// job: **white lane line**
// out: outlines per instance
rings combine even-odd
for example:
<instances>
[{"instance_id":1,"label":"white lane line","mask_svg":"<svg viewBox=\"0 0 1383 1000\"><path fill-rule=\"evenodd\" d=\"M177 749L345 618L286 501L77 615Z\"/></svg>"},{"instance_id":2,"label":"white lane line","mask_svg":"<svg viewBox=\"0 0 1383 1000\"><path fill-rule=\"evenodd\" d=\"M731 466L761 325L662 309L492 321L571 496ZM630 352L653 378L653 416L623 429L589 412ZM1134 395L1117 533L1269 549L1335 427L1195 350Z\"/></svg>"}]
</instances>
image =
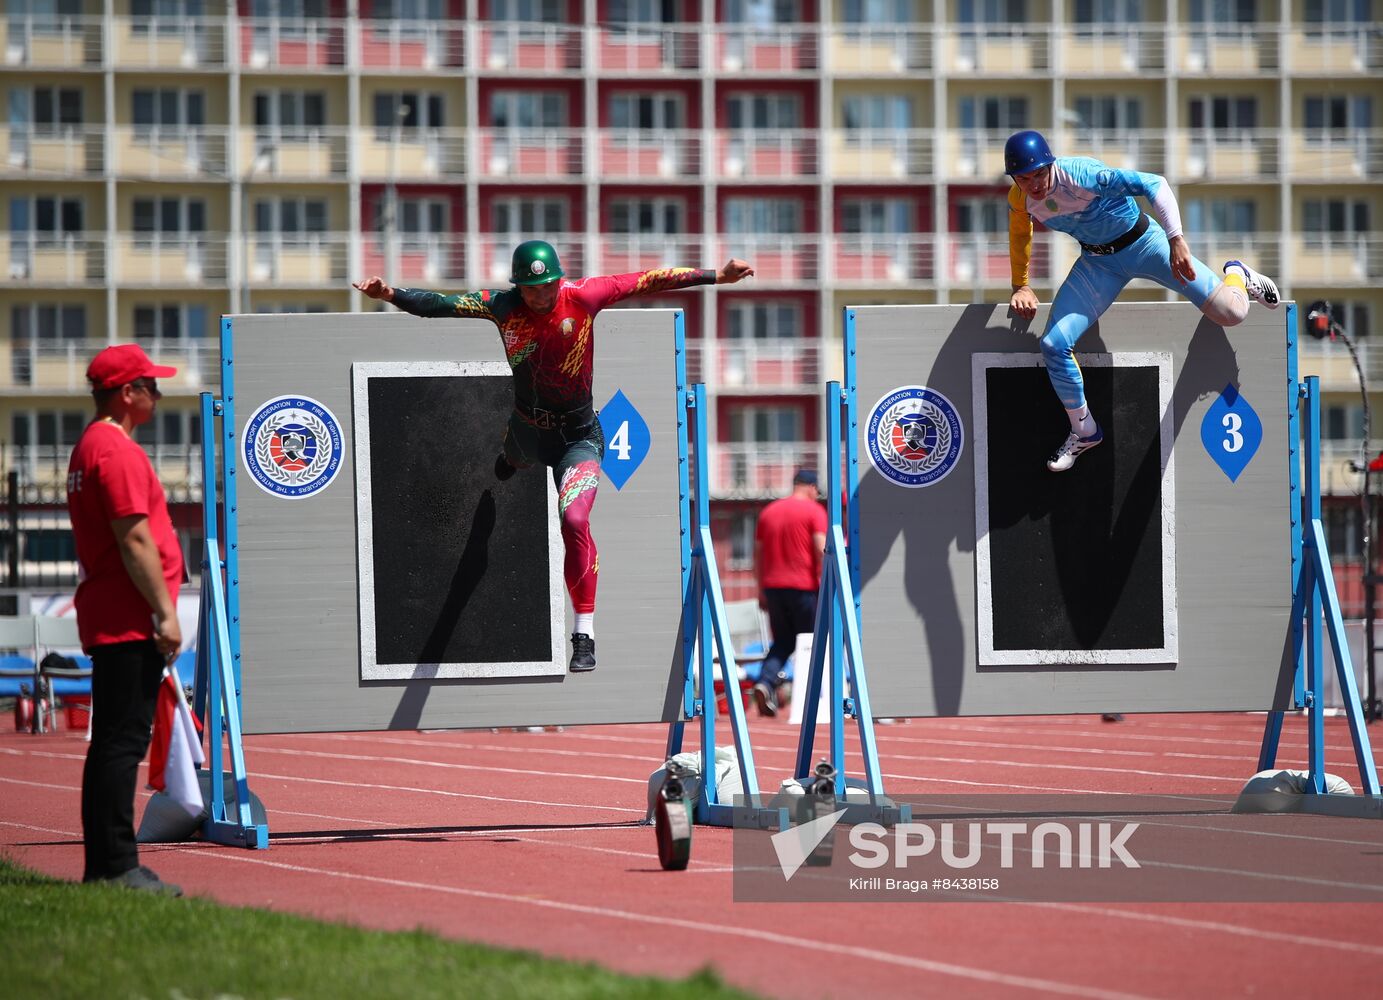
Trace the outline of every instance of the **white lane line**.
<instances>
[{"instance_id":1,"label":"white lane line","mask_svg":"<svg viewBox=\"0 0 1383 1000\"><path fill-rule=\"evenodd\" d=\"M307 874L448 894L555 910L643 925L655 924L680 930L732 937L757 946L768 943L778 944L795 949L800 953L827 953L1003 986L1101 1000L1150 1000L1145 996L1041 978L1010 974L822 940L790 936L757 927L743 927L671 917L656 913L636 912L497 892L431 884L225 854L207 854L217 859L264 866Z\"/></svg>"},{"instance_id":2,"label":"white lane line","mask_svg":"<svg viewBox=\"0 0 1383 1000\"><path fill-rule=\"evenodd\" d=\"M428 767L452 770L477 771L501 774L514 774L549 778L602 780L647 785L647 778L629 778L590 773L577 773L453 763L404 757L337 753L287 748L254 747L249 754L268 753L323 759L375 763L386 763Z\"/></svg>"}]
</instances>

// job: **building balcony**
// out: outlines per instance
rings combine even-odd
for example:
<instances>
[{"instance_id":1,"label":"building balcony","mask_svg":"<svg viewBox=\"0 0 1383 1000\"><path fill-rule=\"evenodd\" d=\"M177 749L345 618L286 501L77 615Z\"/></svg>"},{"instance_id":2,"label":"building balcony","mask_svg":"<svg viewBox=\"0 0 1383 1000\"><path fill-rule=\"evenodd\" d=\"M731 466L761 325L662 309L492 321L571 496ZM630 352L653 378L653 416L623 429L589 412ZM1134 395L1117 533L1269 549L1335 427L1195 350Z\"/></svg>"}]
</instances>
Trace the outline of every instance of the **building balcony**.
<instances>
[{"instance_id":1,"label":"building balcony","mask_svg":"<svg viewBox=\"0 0 1383 1000\"><path fill-rule=\"evenodd\" d=\"M359 22L358 53L354 63L365 72L396 72L414 70L433 71L462 69L466 63L466 32L464 26L450 21L410 20L363 20Z\"/></svg>"},{"instance_id":2,"label":"building balcony","mask_svg":"<svg viewBox=\"0 0 1383 1000\"><path fill-rule=\"evenodd\" d=\"M1383 232L1298 234L1289 237L1287 251L1291 260L1291 280L1294 285L1308 285L1320 287L1352 287L1367 284L1376 286L1383 278Z\"/></svg>"},{"instance_id":3,"label":"building balcony","mask_svg":"<svg viewBox=\"0 0 1383 1000\"><path fill-rule=\"evenodd\" d=\"M1191 231L1185 234L1192 253L1218 275L1224 262L1233 259L1240 259L1280 283L1283 275L1282 240L1277 233L1220 233ZM1301 280L1293 264L1292 282L1297 283Z\"/></svg>"},{"instance_id":4,"label":"building balcony","mask_svg":"<svg viewBox=\"0 0 1383 1000\"><path fill-rule=\"evenodd\" d=\"M1290 180L1301 182L1357 183L1363 181L1376 181L1383 177L1383 130L1373 129L1310 130L1294 129L1289 134Z\"/></svg>"},{"instance_id":5,"label":"building balcony","mask_svg":"<svg viewBox=\"0 0 1383 1000\"><path fill-rule=\"evenodd\" d=\"M1212 29L1179 27L1173 28L1174 70L1182 74L1201 76L1256 76L1277 75L1281 70L1280 33L1276 26L1265 27L1218 23Z\"/></svg>"},{"instance_id":6,"label":"building balcony","mask_svg":"<svg viewBox=\"0 0 1383 1000\"><path fill-rule=\"evenodd\" d=\"M92 358L110 343L105 340L13 340L0 338L0 391L25 393L33 395L78 393L84 394L90 391L84 374ZM178 373L172 379L159 379L161 390L167 395L190 395L219 380L219 344L213 339L159 340L154 341L140 340L141 344L158 363L176 366Z\"/></svg>"},{"instance_id":7,"label":"building balcony","mask_svg":"<svg viewBox=\"0 0 1383 1000\"><path fill-rule=\"evenodd\" d=\"M212 69L227 66L226 21L220 18L176 17L137 17L119 16L111 19L111 64L118 69Z\"/></svg>"},{"instance_id":8,"label":"building balcony","mask_svg":"<svg viewBox=\"0 0 1383 1000\"><path fill-rule=\"evenodd\" d=\"M1322 391L1357 394L1359 390L1359 374L1349 351L1342 341L1334 340L1318 340L1311 337L1300 337L1298 341L1299 361L1299 378L1315 375L1320 378ZM1355 350L1367 382L1372 386L1378 386L1383 379L1383 349L1376 348L1365 339L1355 342ZM1354 448L1357 457L1357 441Z\"/></svg>"},{"instance_id":9,"label":"building balcony","mask_svg":"<svg viewBox=\"0 0 1383 1000\"><path fill-rule=\"evenodd\" d=\"M640 76L697 72L700 68L700 27L640 24L607 24L597 28L596 58L599 71L603 74Z\"/></svg>"},{"instance_id":10,"label":"building balcony","mask_svg":"<svg viewBox=\"0 0 1383 1000\"><path fill-rule=\"evenodd\" d=\"M921 182L931 178L935 171L934 130L914 129L831 129L827 131L828 151L828 174L834 180L887 181Z\"/></svg>"},{"instance_id":11,"label":"building balcony","mask_svg":"<svg viewBox=\"0 0 1383 1000\"><path fill-rule=\"evenodd\" d=\"M3 262L3 275L11 284L19 286L52 287L100 285L104 283L106 271L106 240L104 234L92 232L59 234L13 232L0 234L0 258Z\"/></svg>"},{"instance_id":12,"label":"building balcony","mask_svg":"<svg viewBox=\"0 0 1383 1000\"><path fill-rule=\"evenodd\" d=\"M1282 171L1281 156L1282 134L1279 129L1224 129L1226 130L1192 129L1175 130L1172 135L1173 146L1167 166L1177 181L1251 182L1280 180Z\"/></svg>"},{"instance_id":13,"label":"building balcony","mask_svg":"<svg viewBox=\"0 0 1383 1000\"><path fill-rule=\"evenodd\" d=\"M1286 67L1293 75L1317 75L1328 76L1375 75L1383 70L1383 24L1375 22L1355 25L1321 26L1312 31L1303 25L1293 25L1287 33L1285 51Z\"/></svg>"},{"instance_id":14,"label":"building balcony","mask_svg":"<svg viewBox=\"0 0 1383 1000\"><path fill-rule=\"evenodd\" d=\"M721 261L736 257L749 261L754 266L756 283L785 287L814 287L822 277L821 259L822 241L818 236L807 234L750 234L722 233L713 238L716 250L710 260Z\"/></svg>"},{"instance_id":15,"label":"building balcony","mask_svg":"<svg viewBox=\"0 0 1383 1000\"><path fill-rule=\"evenodd\" d=\"M601 180L665 180L675 178L700 178L702 168L701 145L701 131L695 130L600 129L595 141L598 150L599 176Z\"/></svg>"},{"instance_id":16,"label":"building balcony","mask_svg":"<svg viewBox=\"0 0 1383 1000\"><path fill-rule=\"evenodd\" d=\"M1166 69L1166 33L1161 26L1125 23L1063 29L1057 35L1057 65L1066 77L1122 77L1164 73Z\"/></svg>"},{"instance_id":17,"label":"building balcony","mask_svg":"<svg viewBox=\"0 0 1383 1000\"><path fill-rule=\"evenodd\" d=\"M813 442L717 442L711 454L710 486L711 496L716 499L758 500L775 499L787 495L791 490L791 482L796 471L802 468L823 468L821 444Z\"/></svg>"},{"instance_id":18,"label":"building balcony","mask_svg":"<svg viewBox=\"0 0 1383 1000\"><path fill-rule=\"evenodd\" d=\"M583 37L585 29L555 24L487 21L472 25L478 36L479 68L483 71L522 74L572 74L583 70Z\"/></svg>"},{"instance_id":19,"label":"building balcony","mask_svg":"<svg viewBox=\"0 0 1383 1000\"><path fill-rule=\"evenodd\" d=\"M821 67L819 25L775 24L763 27L720 24L713 28L714 71L729 75L769 75L773 76L814 75Z\"/></svg>"},{"instance_id":20,"label":"building balcony","mask_svg":"<svg viewBox=\"0 0 1383 1000\"><path fill-rule=\"evenodd\" d=\"M1076 155L1093 157L1116 168L1163 174L1168 173L1167 152L1167 132L1159 129L1125 130L1117 129L1070 129L1061 139L1062 144ZM1000 150L996 156L1002 155Z\"/></svg>"},{"instance_id":21,"label":"building balcony","mask_svg":"<svg viewBox=\"0 0 1383 1000\"><path fill-rule=\"evenodd\" d=\"M939 30L941 50L948 73L955 76L1016 77L1051 76L1053 67L1053 34L1049 28L1036 26L1013 26L1005 24L985 24L968 28L946 27Z\"/></svg>"},{"instance_id":22,"label":"building balcony","mask_svg":"<svg viewBox=\"0 0 1383 1000\"><path fill-rule=\"evenodd\" d=\"M597 248L598 260L593 262L592 273L614 274L638 272L663 267L701 267L704 261L702 250L703 238L697 234L664 235L654 234L601 234L598 238Z\"/></svg>"},{"instance_id":23,"label":"building balcony","mask_svg":"<svg viewBox=\"0 0 1383 1000\"><path fill-rule=\"evenodd\" d=\"M831 72L839 76L881 77L913 74L917 75L930 74L934 69L932 29L910 24L888 24L884 25L827 26L826 42L827 64Z\"/></svg>"},{"instance_id":24,"label":"building balcony","mask_svg":"<svg viewBox=\"0 0 1383 1000\"><path fill-rule=\"evenodd\" d=\"M0 19L0 55L4 66L40 69L99 69L104 61L103 17L98 16L73 16L49 14L25 14L9 13Z\"/></svg>"},{"instance_id":25,"label":"building balcony","mask_svg":"<svg viewBox=\"0 0 1383 1000\"><path fill-rule=\"evenodd\" d=\"M919 283L932 284L936 281L936 239L933 235L851 234L834 236L830 282L836 285L878 287L915 285Z\"/></svg>"},{"instance_id":26,"label":"building balcony","mask_svg":"<svg viewBox=\"0 0 1383 1000\"><path fill-rule=\"evenodd\" d=\"M354 131L361 179L372 181L386 180L397 181L461 180L467 168L468 133L462 128L423 129L366 127ZM325 133L342 146L340 155L344 156L344 146L349 137L349 129L333 129ZM333 166L340 161L334 154L330 162Z\"/></svg>"},{"instance_id":27,"label":"building balcony","mask_svg":"<svg viewBox=\"0 0 1383 1000\"><path fill-rule=\"evenodd\" d=\"M938 238L938 255L945 268L946 283L953 286L1011 288L1011 267L1006 233L989 234L948 234ZM1029 267L1029 284L1036 286L1048 286L1057 282L1064 276L1078 249L1077 245L1063 234L1037 233L1034 237ZM1058 239L1071 243L1069 248L1060 247Z\"/></svg>"},{"instance_id":28,"label":"building balcony","mask_svg":"<svg viewBox=\"0 0 1383 1000\"><path fill-rule=\"evenodd\" d=\"M227 179L230 130L224 126L134 126L122 125L112 129L111 164L113 172L120 177L167 180Z\"/></svg>"},{"instance_id":29,"label":"building balcony","mask_svg":"<svg viewBox=\"0 0 1383 1000\"><path fill-rule=\"evenodd\" d=\"M942 166L947 180L1000 184L1006 187L1011 183L1003 172L1003 149L1009 135L1009 130L974 130L953 129L937 132L936 145L939 149L938 162Z\"/></svg>"},{"instance_id":30,"label":"building balcony","mask_svg":"<svg viewBox=\"0 0 1383 1000\"><path fill-rule=\"evenodd\" d=\"M0 175L12 178L20 177L32 179L67 180L101 176L104 172L105 158L104 126L98 125L26 126L25 125L0 125Z\"/></svg>"},{"instance_id":31,"label":"building balcony","mask_svg":"<svg viewBox=\"0 0 1383 1000\"><path fill-rule=\"evenodd\" d=\"M782 181L815 179L820 173L818 130L775 130L739 129L735 130L719 130L716 134L718 175L726 179L755 178Z\"/></svg>"},{"instance_id":32,"label":"building balcony","mask_svg":"<svg viewBox=\"0 0 1383 1000\"><path fill-rule=\"evenodd\" d=\"M9 444L0 449L5 472L17 471L24 501L65 505L68 468L74 445L38 445L20 446ZM142 445L151 460L171 503L200 502L202 478L200 444ZM55 577L67 577L66 584L69 588L77 582L76 563L27 561L20 563L26 580L34 580L40 576L51 583L56 583ZM56 518L47 530L70 531L66 512L59 506ZM189 561L189 569L195 578L198 564ZM83 377L80 389L84 393L89 391ZM93 348L92 354L108 344L102 342ZM83 370L91 355L82 362Z\"/></svg>"},{"instance_id":33,"label":"building balcony","mask_svg":"<svg viewBox=\"0 0 1383 1000\"><path fill-rule=\"evenodd\" d=\"M307 18L240 18L239 22L240 66L253 70L264 70L276 73L291 73L343 69L346 63L347 47L347 23L345 19Z\"/></svg>"},{"instance_id":34,"label":"building balcony","mask_svg":"<svg viewBox=\"0 0 1383 1000\"><path fill-rule=\"evenodd\" d=\"M248 253L248 263L245 271L247 283L252 288L280 287L311 288L326 286L342 287L349 281L348 258L351 237L350 233L249 233L244 238ZM363 242L368 249L372 244L368 236ZM401 252L395 259L403 262L406 258Z\"/></svg>"},{"instance_id":35,"label":"building balcony","mask_svg":"<svg viewBox=\"0 0 1383 1000\"><path fill-rule=\"evenodd\" d=\"M821 379L821 343L812 339L760 340L718 339L713 346L695 339L688 342L688 378L690 382L709 382L720 394L790 394L819 392Z\"/></svg>"},{"instance_id":36,"label":"building balcony","mask_svg":"<svg viewBox=\"0 0 1383 1000\"><path fill-rule=\"evenodd\" d=\"M586 130L566 128L544 129L488 128L478 130L479 152L475 164L475 175L483 180L542 179L577 181L585 177L585 144Z\"/></svg>"},{"instance_id":37,"label":"building balcony","mask_svg":"<svg viewBox=\"0 0 1383 1000\"><path fill-rule=\"evenodd\" d=\"M392 235L370 231L361 237L363 273L387 275L390 281L406 287L415 284L425 287L440 286L439 290L467 285L471 282L466 267L465 236L441 234L396 233ZM350 233L331 236L340 242L339 264L330 281L321 282L342 288L349 275L345 274ZM508 273L506 269L503 284L508 285Z\"/></svg>"},{"instance_id":38,"label":"building balcony","mask_svg":"<svg viewBox=\"0 0 1383 1000\"><path fill-rule=\"evenodd\" d=\"M229 239L226 233L175 234L122 232L116 235L112 278L121 285L160 287L225 287L228 277Z\"/></svg>"},{"instance_id":39,"label":"building balcony","mask_svg":"<svg viewBox=\"0 0 1383 1000\"><path fill-rule=\"evenodd\" d=\"M326 181L346 179L348 173L351 128L344 126L308 127L269 127L241 128L239 132L239 153L238 176L247 181L261 180ZM414 153L414 143L401 143L406 155L394 157L396 164ZM374 166L379 157L372 152L372 160L365 166ZM410 168L419 167L414 157L407 163Z\"/></svg>"}]
</instances>

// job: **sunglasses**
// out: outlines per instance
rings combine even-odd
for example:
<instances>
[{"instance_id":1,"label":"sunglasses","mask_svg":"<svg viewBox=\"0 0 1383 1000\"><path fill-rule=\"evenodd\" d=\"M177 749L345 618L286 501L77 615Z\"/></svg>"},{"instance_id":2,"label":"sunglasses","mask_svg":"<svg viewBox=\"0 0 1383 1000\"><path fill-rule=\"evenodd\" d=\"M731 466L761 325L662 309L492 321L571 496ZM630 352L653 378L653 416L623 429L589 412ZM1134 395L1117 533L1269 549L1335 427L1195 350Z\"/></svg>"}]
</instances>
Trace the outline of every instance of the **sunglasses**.
<instances>
[{"instance_id":1,"label":"sunglasses","mask_svg":"<svg viewBox=\"0 0 1383 1000\"><path fill-rule=\"evenodd\" d=\"M137 390L142 390L154 397L161 397L162 394L154 380L139 379L129 383L130 387Z\"/></svg>"}]
</instances>

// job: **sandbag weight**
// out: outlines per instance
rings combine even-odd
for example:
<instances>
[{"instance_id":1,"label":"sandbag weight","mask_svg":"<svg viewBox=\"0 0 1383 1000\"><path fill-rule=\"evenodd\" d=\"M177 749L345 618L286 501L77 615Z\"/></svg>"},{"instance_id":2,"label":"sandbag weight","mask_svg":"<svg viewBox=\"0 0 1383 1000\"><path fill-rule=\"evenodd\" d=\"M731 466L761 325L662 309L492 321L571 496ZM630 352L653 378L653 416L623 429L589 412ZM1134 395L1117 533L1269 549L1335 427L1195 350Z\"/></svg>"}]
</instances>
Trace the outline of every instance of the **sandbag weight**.
<instances>
[{"instance_id":1,"label":"sandbag weight","mask_svg":"<svg viewBox=\"0 0 1383 1000\"><path fill-rule=\"evenodd\" d=\"M655 831L660 865L664 870L675 871L686 870L690 859L692 832L692 802L687 795L683 779L687 774L680 764L671 761L667 766L666 776L655 800Z\"/></svg>"}]
</instances>

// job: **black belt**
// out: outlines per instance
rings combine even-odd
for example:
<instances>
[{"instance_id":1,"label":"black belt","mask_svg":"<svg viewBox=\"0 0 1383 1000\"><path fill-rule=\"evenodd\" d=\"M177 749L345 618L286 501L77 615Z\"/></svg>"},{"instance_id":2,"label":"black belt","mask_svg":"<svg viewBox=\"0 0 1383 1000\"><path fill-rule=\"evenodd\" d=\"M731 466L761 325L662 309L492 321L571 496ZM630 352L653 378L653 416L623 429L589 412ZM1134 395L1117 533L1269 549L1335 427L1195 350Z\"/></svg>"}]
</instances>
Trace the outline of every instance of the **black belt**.
<instances>
[{"instance_id":1,"label":"black belt","mask_svg":"<svg viewBox=\"0 0 1383 1000\"><path fill-rule=\"evenodd\" d=\"M515 409L526 422L540 429L547 430L572 430L580 428L588 428L595 420L593 405L588 403L576 409L567 411L556 411L535 406L525 401L515 398Z\"/></svg>"},{"instance_id":2,"label":"black belt","mask_svg":"<svg viewBox=\"0 0 1383 1000\"><path fill-rule=\"evenodd\" d=\"M1104 244L1092 244L1080 243L1083 251L1090 254L1102 256L1116 253L1131 245L1145 233L1149 225L1149 217L1145 214L1140 214L1139 218L1133 227L1110 243Z\"/></svg>"}]
</instances>

